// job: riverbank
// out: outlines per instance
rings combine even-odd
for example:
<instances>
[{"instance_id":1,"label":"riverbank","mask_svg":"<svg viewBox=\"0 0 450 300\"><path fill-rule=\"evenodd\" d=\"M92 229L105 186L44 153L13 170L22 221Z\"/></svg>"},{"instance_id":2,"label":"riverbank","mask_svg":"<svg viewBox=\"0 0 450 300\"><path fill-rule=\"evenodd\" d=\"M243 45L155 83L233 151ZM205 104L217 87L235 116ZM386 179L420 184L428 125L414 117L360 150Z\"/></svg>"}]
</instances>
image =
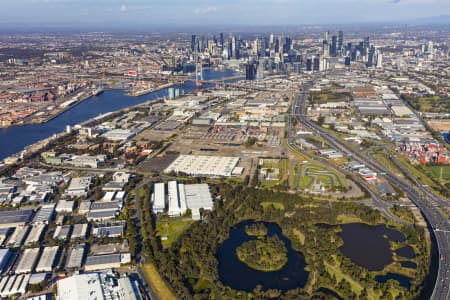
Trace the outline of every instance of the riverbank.
<instances>
[{"instance_id":1,"label":"riverbank","mask_svg":"<svg viewBox=\"0 0 450 300\"><path fill-rule=\"evenodd\" d=\"M136 97L145 95L150 93L155 92L168 88L172 87L178 84L174 83L168 83L159 86L155 88L139 90L135 91L129 91L124 95L129 96L131 96Z\"/></svg>"}]
</instances>

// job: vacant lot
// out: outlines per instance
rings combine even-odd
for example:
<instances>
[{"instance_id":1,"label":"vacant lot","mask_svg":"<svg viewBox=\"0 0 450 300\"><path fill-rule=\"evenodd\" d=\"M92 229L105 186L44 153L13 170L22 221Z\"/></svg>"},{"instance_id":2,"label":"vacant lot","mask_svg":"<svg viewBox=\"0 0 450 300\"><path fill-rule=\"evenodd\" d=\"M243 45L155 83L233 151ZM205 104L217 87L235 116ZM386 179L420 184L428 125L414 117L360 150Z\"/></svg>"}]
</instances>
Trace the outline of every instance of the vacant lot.
<instances>
[{"instance_id":1,"label":"vacant lot","mask_svg":"<svg viewBox=\"0 0 450 300\"><path fill-rule=\"evenodd\" d=\"M153 264L144 264L141 268L146 278L147 283L149 284L151 288L157 295L159 299L170 300L176 300L177 298L171 290L167 284L160 275L157 270Z\"/></svg>"}]
</instances>

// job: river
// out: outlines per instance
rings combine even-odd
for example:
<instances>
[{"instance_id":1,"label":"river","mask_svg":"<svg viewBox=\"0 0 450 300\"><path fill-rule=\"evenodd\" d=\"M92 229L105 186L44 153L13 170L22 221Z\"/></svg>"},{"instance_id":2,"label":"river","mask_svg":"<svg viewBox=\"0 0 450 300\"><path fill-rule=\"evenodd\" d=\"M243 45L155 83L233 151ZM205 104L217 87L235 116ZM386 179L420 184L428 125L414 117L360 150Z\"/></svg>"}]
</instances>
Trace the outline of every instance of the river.
<instances>
[{"instance_id":1,"label":"river","mask_svg":"<svg viewBox=\"0 0 450 300\"><path fill-rule=\"evenodd\" d=\"M57 133L64 131L67 125L74 125L108 112L116 111L121 109L164 97L168 96L168 89L165 89L136 97L126 96L124 90L107 90L102 94L98 96L94 96L87 99L46 123L15 126L0 129L0 160L21 151L27 146ZM234 76L238 73L232 70L216 71L209 69L204 69L204 80L209 80ZM183 89L186 94L197 89L194 82L188 81L184 85L176 87ZM207 84L203 87L212 87L214 84Z\"/></svg>"}]
</instances>

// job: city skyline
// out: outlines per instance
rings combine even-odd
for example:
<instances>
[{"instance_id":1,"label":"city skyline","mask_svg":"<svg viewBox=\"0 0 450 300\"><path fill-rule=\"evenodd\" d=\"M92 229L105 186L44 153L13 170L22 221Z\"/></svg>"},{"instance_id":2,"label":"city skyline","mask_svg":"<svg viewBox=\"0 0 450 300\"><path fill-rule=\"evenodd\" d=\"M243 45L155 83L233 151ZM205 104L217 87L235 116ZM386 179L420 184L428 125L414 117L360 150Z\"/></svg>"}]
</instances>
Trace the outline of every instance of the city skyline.
<instances>
[{"instance_id":1,"label":"city skyline","mask_svg":"<svg viewBox=\"0 0 450 300\"><path fill-rule=\"evenodd\" d=\"M20 0L3 3L0 15L1 23L11 26L41 27L46 26L63 26L77 28L96 27L100 26L115 28L132 28L141 25L148 25L162 27L174 27L186 25L198 26L207 25L248 25L253 26L264 25L342 24L363 23L383 23L448 22L450 13L450 2L443 0L385 0L381 1L369 0L343 0L339 1L323 0L312 2L300 0L232 0L228 1L208 0L182 1L178 0L162 1L129 0L97 1L75 0Z\"/></svg>"}]
</instances>

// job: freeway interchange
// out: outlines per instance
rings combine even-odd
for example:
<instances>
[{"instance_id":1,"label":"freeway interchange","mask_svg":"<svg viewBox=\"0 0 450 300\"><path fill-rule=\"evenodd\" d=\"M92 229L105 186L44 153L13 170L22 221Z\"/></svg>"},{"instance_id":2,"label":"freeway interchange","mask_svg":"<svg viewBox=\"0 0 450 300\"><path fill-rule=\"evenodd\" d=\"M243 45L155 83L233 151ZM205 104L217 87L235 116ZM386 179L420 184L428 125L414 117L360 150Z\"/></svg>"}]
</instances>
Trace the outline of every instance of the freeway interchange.
<instances>
[{"instance_id":1,"label":"freeway interchange","mask_svg":"<svg viewBox=\"0 0 450 300\"><path fill-rule=\"evenodd\" d=\"M383 173L385 177L390 183L399 187L418 208L424 216L435 238L439 256L437 277L431 297L431 299L445 300L450 299L450 224L447 217L443 215L439 207L440 206L447 208L449 204L447 201L437 196L417 181L393 155L388 156L409 178L413 184L397 177L393 173L386 169L372 157L367 157L344 144L335 136L320 126L311 121L305 116L307 91L312 86L313 80L302 85L302 92L298 95L293 103L292 110L292 117L296 119L302 126L306 130L310 131L317 136L321 136L328 145L344 154L351 156L353 160L360 162L378 173ZM291 118L289 118L289 123L288 142L291 148L294 144L293 140L296 134L293 129ZM380 200L376 196L371 194L377 204L381 204ZM380 205L380 211L385 215L385 208Z\"/></svg>"}]
</instances>

